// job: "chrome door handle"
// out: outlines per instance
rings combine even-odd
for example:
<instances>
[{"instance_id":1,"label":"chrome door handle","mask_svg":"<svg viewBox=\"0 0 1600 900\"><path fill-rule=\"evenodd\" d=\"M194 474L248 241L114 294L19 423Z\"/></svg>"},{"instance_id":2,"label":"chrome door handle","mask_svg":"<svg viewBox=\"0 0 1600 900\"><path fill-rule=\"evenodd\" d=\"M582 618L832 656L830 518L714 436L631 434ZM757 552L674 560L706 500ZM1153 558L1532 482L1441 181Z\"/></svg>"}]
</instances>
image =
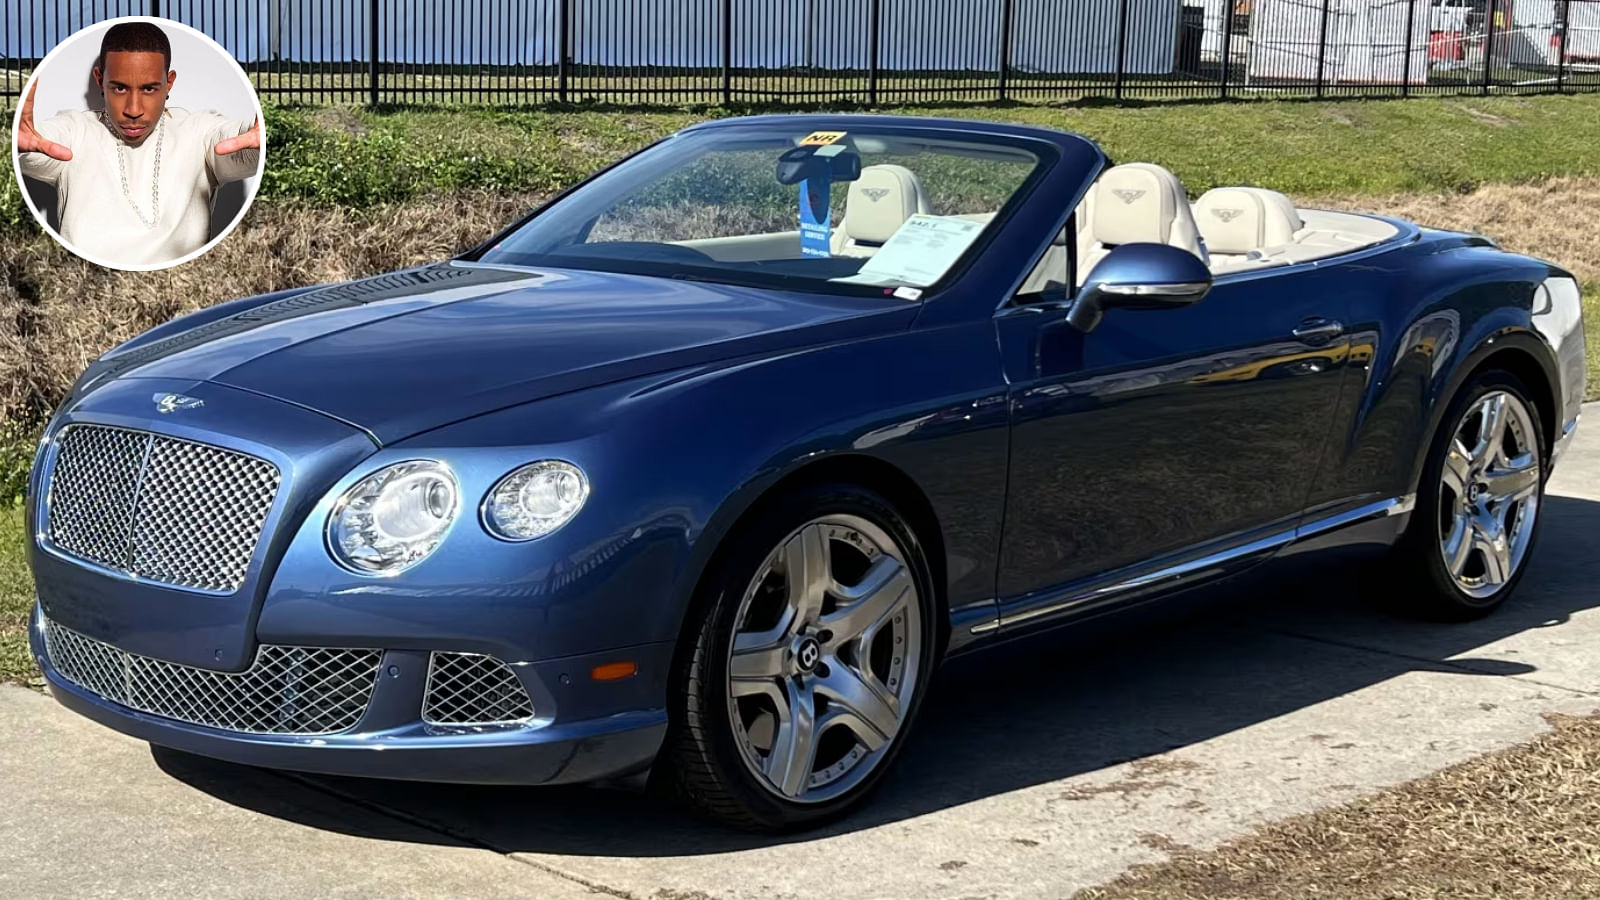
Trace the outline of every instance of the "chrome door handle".
<instances>
[{"instance_id":1,"label":"chrome door handle","mask_svg":"<svg viewBox=\"0 0 1600 900\"><path fill-rule=\"evenodd\" d=\"M1344 330L1342 323L1324 318L1308 318L1300 323L1292 332L1294 338L1304 343L1314 345L1324 344L1343 334Z\"/></svg>"}]
</instances>

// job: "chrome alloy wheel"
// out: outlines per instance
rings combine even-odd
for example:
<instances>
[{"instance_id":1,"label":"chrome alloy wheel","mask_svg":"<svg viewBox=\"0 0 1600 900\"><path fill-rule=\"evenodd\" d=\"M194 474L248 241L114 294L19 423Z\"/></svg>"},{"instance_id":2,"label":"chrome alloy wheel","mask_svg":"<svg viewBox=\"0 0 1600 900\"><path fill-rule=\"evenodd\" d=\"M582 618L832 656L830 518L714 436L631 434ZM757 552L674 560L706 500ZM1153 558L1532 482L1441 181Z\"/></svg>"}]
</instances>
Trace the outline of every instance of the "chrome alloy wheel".
<instances>
[{"instance_id":1,"label":"chrome alloy wheel","mask_svg":"<svg viewBox=\"0 0 1600 900\"><path fill-rule=\"evenodd\" d=\"M904 553L884 530L857 516L839 515L814 519L785 538L765 559L745 592L737 615L727 668L729 712L743 760L763 786L789 801L817 804L840 796L862 782L881 760L903 726L922 663L923 623L917 587Z\"/></svg>"},{"instance_id":2,"label":"chrome alloy wheel","mask_svg":"<svg viewBox=\"0 0 1600 900\"><path fill-rule=\"evenodd\" d=\"M1485 599L1497 593L1521 567L1530 543L1538 511L1541 474L1537 434L1528 408L1517 396L1505 391L1491 391L1474 402L1457 425L1442 468L1439 501L1440 549L1446 570L1459 590L1474 599Z\"/></svg>"}]
</instances>

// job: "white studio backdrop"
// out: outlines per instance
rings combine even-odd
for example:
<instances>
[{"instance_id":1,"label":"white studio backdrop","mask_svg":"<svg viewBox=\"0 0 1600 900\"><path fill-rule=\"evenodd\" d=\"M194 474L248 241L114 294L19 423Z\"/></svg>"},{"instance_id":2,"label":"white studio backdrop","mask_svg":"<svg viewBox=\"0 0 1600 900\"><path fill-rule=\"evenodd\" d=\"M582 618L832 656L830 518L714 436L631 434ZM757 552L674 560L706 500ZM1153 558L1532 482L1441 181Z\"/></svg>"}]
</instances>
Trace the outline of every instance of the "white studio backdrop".
<instances>
[{"instance_id":1,"label":"white studio backdrop","mask_svg":"<svg viewBox=\"0 0 1600 900\"><path fill-rule=\"evenodd\" d=\"M249 120L256 116L257 105L253 89L232 59L221 56L214 45L184 28L162 25L172 46L172 69L178 73L167 105L194 111L214 110L230 119ZM103 109L104 98L91 75L107 23L97 23L62 42L60 49L39 68L34 112L36 121L43 121L63 110ZM213 234L233 219L259 186L259 175L242 182L222 186L214 199ZM30 199L53 219L55 204L52 188L30 182Z\"/></svg>"}]
</instances>

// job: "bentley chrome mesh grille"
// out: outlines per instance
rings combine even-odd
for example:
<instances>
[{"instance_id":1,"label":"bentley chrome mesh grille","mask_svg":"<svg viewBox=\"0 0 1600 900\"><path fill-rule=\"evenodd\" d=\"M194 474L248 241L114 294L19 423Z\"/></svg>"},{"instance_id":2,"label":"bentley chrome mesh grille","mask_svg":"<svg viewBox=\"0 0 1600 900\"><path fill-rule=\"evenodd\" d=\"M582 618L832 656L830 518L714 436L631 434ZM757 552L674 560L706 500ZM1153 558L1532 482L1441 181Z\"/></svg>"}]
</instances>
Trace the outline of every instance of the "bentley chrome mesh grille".
<instances>
[{"instance_id":1,"label":"bentley chrome mesh grille","mask_svg":"<svg viewBox=\"0 0 1600 900\"><path fill-rule=\"evenodd\" d=\"M243 733L311 735L339 733L355 726L365 712L374 689L383 651L260 645L250 669L238 674L200 669L133 654L47 621L45 627L46 650L53 667L67 680L107 700L150 714L193 724Z\"/></svg>"},{"instance_id":2,"label":"bentley chrome mesh grille","mask_svg":"<svg viewBox=\"0 0 1600 900\"><path fill-rule=\"evenodd\" d=\"M423 722L436 725L480 725L521 723L534 716L532 703L516 674L509 665L491 656L467 653L433 652L431 656L422 714Z\"/></svg>"},{"instance_id":3,"label":"bentley chrome mesh grille","mask_svg":"<svg viewBox=\"0 0 1600 900\"><path fill-rule=\"evenodd\" d=\"M165 584L230 593L241 587L281 480L274 464L243 453L151 433L94 425L70 425L59 432L57 457L48 492L48 541L69 555Z\"/></svg>"}]
</instances>

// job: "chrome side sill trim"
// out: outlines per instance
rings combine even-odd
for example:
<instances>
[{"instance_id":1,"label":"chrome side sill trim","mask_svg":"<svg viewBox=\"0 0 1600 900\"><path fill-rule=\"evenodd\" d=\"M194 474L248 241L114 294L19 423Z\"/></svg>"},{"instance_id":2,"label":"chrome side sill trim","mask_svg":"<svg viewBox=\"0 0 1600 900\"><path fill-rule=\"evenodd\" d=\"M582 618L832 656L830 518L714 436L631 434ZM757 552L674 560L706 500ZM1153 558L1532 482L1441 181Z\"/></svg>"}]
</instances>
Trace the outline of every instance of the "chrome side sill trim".
<instances>
[{"instance_id":1,"label":"chrome side sill trim","mask_svg":"<svg viewBox=\"0 0 1600 900\"><path fill-rule=\"evenodd\" d=\"M1363 521L1410 513L1415 506L1417 496L1413 493L1373 503L1310 522L1304 523L1297 527L1294 536L1298 539L1330 531Z\"/></svg>"},{"instance_id":2,"label":"chrome side sill trim","mask_svg":"<svg viewBox=\"0 0 1600 900\"><path fill-rule=\"evenodd\" d=\"M1234 547L1103 586L1080 590L1064 596L1055 602L1028 609L994 624L986 623L972 629L972 634L987 633L1001 627L1008 628L1039 618L1052 616L1095 601L1103 602L1144 589L1178 583L1243 558L1275 551L1302 538L1331 531L1361 522L1409 513L1415 506L1415 493L1372 503L1323 518Z\"/></svg>"},{"instance_id":3,"label":"chrome side sill trim","mask_svg":"<svg viewBox=\"0 0 1600 900\"><path fill-rule=\"evenodd\" d=\"M1260 554L1278 549L1294 540L1295 532L1291 530L1278 533L1241 545L1111 584L1071 593L1054 602L1025 610L1008 618L1002 614L1002 626L1007 628L1039 618L1052 616L1096 601L1104 602L1123 594L1182 580L1221 566L1245 556Z\"/></svg>"}]
</instances>

